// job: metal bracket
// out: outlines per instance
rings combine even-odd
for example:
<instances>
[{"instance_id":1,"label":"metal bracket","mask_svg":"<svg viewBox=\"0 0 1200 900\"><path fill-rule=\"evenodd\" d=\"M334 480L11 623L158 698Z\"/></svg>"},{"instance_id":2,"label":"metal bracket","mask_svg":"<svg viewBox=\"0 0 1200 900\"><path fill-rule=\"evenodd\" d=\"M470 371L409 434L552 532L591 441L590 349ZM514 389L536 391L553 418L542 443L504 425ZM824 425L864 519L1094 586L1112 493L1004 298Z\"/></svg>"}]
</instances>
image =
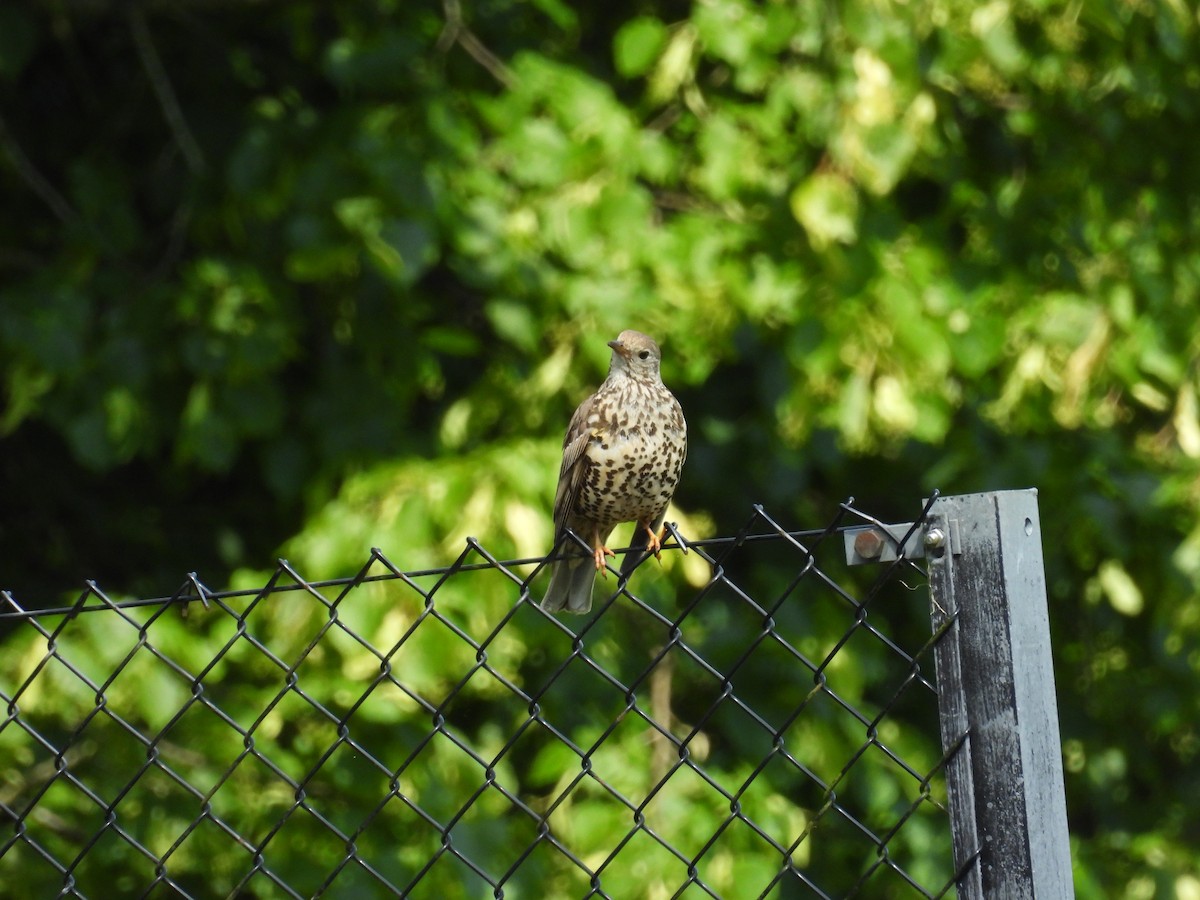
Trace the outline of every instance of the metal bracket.
<instances>
[{"instance_id":1,"label":"metal bracket","mask_svg":"<svg viewBox=\"0 0 1200 900\"><path fill-rule=\"evenodd\" d=\"M847 564L852 566L893 561L902 556L907 559L919 559L928 556L941 556L948 545L953 556L961 554L961 540L958 520L950 520L945 524L949 534L937 525L927 524L924 528L915 527L914 523L880 526L871 525L846 529L842 532Z\"/></svg>"}]
</instances>

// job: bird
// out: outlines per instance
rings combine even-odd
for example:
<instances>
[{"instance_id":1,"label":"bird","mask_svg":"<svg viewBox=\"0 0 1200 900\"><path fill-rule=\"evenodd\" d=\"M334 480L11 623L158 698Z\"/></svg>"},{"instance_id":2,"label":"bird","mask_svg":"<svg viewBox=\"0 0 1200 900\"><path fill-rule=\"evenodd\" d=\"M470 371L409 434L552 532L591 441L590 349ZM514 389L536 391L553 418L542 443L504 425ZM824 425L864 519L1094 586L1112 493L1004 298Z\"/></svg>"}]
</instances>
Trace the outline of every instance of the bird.
<instances>
[{"instance_id":1,"label":"bird","mask_svg":"<svg viewBox=\"0 0 1200 900\"><path fill-rule=\"evenodd\" d=\"M616 525L633 520L637 526L619 572L624 579L651 553L659 557L664 516L680 478L687 451L686 421L680 404L660 378L661 351L654 339L636 330L626 330L608 344L612 351L608 375L596 392L581 403L572 416L563 443L563 454L553 509L556 543L567 556L553 563L550 582L540 606L546 612L589 613L596 571L606 574L606 559L616 555L605 544ZM588 553L566 534L568 530L586 542L592 553Z\"/></svg>"}]
</instances>

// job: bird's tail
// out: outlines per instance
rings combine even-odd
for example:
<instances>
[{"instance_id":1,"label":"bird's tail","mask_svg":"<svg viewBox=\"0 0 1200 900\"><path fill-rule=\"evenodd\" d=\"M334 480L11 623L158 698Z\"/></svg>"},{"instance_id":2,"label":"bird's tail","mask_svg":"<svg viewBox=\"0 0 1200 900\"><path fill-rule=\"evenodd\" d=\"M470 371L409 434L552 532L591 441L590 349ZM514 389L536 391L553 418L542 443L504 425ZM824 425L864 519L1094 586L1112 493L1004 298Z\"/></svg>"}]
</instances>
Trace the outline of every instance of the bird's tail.
<instances>
[{"instance_id":1,"label":"bird's tail","mask_svg":"<svg viewBox=\"0 0 1200 900\"><path fill-rule=\"evenodd\" d=\"M551 579L540 608L548 612L566 611L578 614L587 614L591 609L593 587L596 571L591 557L581 555L559 560L552 565Z\"/></svg>"}]
</instances>

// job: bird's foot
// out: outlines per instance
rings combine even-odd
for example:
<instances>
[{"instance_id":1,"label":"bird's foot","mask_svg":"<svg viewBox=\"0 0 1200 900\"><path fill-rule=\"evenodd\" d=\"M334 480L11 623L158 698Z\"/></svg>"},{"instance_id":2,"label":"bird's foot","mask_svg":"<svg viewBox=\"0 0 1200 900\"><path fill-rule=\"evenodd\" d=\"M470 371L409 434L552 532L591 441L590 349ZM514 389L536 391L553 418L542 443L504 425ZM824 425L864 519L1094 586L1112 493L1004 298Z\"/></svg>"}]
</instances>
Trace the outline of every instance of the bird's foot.
<instances>
[{"instance_id":1,"label":"bird's foot","mask_svg":"<svg viewBox=\"0 0 1200 900\"><path fill-rule=\"evenodd\" d=\"M594 556L595 567L606 579L607 575L607 569L605 563L606 557L615 557L615 553L601 543L594 549Z\"/></svg>"},{"instance_id":2,"label":"bird's foot","mask_svg":"<svg viewBox=\"0 0 1200 900\"><path fill-rule=\"evenodd\" d=\"M643 528L647 533L649 537L646 548L647 552L652 553L656 559L661 563L661 557L660 552L662 545L661 540L665 532L665 526L661 531L657 533L646 523L641 523Z\"/></svg>"}]
</instances>

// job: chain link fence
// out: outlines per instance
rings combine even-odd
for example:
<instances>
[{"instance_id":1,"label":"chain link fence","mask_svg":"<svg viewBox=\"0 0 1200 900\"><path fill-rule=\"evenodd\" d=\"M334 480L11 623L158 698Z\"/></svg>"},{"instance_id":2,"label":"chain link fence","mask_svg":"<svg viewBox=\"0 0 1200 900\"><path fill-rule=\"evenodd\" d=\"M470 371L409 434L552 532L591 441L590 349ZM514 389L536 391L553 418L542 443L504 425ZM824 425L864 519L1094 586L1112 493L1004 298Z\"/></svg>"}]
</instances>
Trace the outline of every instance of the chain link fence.
<instances>
[{"instance_id":1,"label":"chain link fence","mask_svg":"<svg viewBox=\"0 0 1200 900\"><path fill-rule=\"evenodd\" d=\"M759 507L736 535L692 542L675 530L664 551L666 574L650 561L625 580L600 578L592 616L554 618L537 609L546 559L499 560L473 538L450 567L405 572L376 549L353 578L314 582L283 561L266 584L250 589L211 592L194 575L169 599L114 599L92 583L72 607L28 612L8 593L0 606L0 883L29 897L789 897L935 897L955 895L956 873L939 725L930 608L924 569L906 559L848 568L842 531L875 520L847 502L823 529L793 531Z\"/></svg>"}]
</instances>

